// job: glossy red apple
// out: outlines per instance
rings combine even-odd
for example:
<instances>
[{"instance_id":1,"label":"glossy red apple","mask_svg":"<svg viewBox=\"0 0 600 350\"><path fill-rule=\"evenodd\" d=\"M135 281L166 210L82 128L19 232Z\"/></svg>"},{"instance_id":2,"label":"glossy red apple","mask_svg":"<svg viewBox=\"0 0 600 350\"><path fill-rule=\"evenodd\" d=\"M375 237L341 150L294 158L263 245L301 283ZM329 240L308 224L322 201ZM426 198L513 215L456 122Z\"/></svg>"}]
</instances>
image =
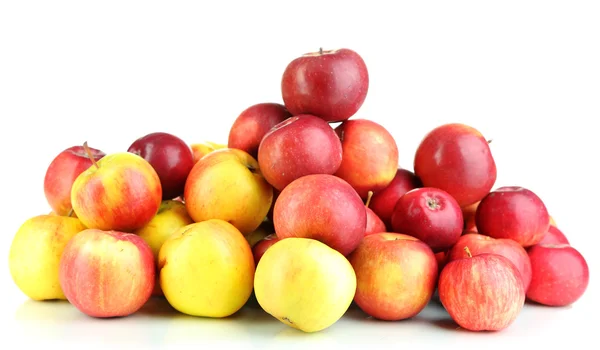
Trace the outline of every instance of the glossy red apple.
<instances>
[{"instance_id":1,"label":"glossy red apple","mask_svg":"<svg viewBox=\"0 0 600 350\"><path fill-rule=\"evenodd\" d=\"M458 240L462 233L463 223L462 211L455 199L449 194L441 189L426 187L422 187L410 191L404 194L397 202L391 219L392 223L392 228L394 232L406 234L416 237L430 246L434 253L450 249Z\"/></svg>"},{"instance_id":2,"label":"glossy red apple","mask_svg":"<svg viewBox=\"0 0 600 350\"><path fill-rule=\"evenodd\" d=\"M369 207L373 195L373 191L369 191L366 203L365 204L367 217L367 221L365 233L365 236L377 233L385 232L387 231L386 226L376 213Z\"/></svg>"},{"instance_id":3,"label":"glossy red apple","mask_svg":"<svg viewBox=\"0 0 600 350\"><path fill-rule=\"evenodd\" d=\"M392 230L391 223L391 218L396 204L399 198L407 192L416 188L422 187L420 180L416 177L412 171L405 169L399 168L391 182L383 189L378 192L373 194L369 208L371 208L385 224L388 230Z\"/></svg>"},{"instance_id":4,"label":"glossy red apple","mask_svg":"<svg viewBox=\"0 0 600 350\"><path fill-rule=\"evenodd\" d=\"M253 255L256 266L261 258L268 248L277 242L281 240L277 235L273 233L265 237L255 244L252 248Z\"/></svg>"},{"instance_id":5,"label":"glossy red apple","mask_svg":"<svg viewBox=\"0 0 600 350\"><path fill-rule=\"evenodd\" d=\"M334 174L338 169L342 161L342 146L340 140L331 126L322 119L312 115L298 115L288 119L272 128L263 138L259 147L258 160L262 173L267 181L276 189L280 191L293 181L305 175L320 174Z\"/></svg>"},{"instance_id":6,"label":"glossy red apple","mask_svg":"<svg viewBox=\"0 0 600 350\"><path fill-rule=\"evenodd\" d=\"M557 245L564 244L569 245L570 243L569 241L562 231L557 227L553 225L550 225L547 232L542 239L538 244L542 244Z\"/></svg>"},{"instance_id":7,"label":"glossy red apple","mask_svg":"<svg viewBox=\"0 0 600 350\"><path fill-rule=\"evenodd\" d=\"M177 136L163 132L155 132L144 136L134 141L128 149L128 152L136 154L148 161L156 171L160 179L163 192L163 199L172 199L182 195L187 177L191 170L194 164L193 154L190 146Z\"/></svg>"},{"instance_id":8,"label":"glossy red apple","mask_svg":"<svg viewBox=\"0 0 600 350\"><path fill-rule=\"evenodd\" d=\"M430 131L422 140L417 149L414 160L414 166L415 174L421 179L423 186L439 188L451 194L462 208L479 201L492 189L497 177L497 171L495 161L492 155L488 142L478 130L468 125L457 123L452 123L439 126Z\"/></svg>"},{"instance_id":9,"label":"glossy red apple","mask_svg":"<svg viewBox=\"0 0 600 350\"><path fill-rule=\"evenodd\" d=\"M528 247L538 243L542 240L549 228L549 215L546 207L543 201L532 191L522 187L514 186L503 186L491 192L483 198L477 209L476 216L476 223L478 232L485 235L495 238L506 238L514 240L524 247Z\"/></svg>"},{"instance_id":10,"label":"glossy red apple","mask_svg":"<svg viewBox=\"0 0 600 350\"><path fill-rule=\"evenodd\" d=\"M267 132L276 125L293 115L281 104L277 103L258 103L247 108L238 115L230 129L228 140L228 147L244 150L255 158L257 157L259 145L262 139Z\"/></svg>"},{"instance_id":11,"label":"glossy red apple","mask_svg":"<svg viewBox=\"0 0 600 350\"><path fill-rule=\"evenodd\" d=\"M532 277L530 286L527 292L527 298L532 301L549 306L566 306L574 303L582 297L587 289L589 282L589 267L586 260L580 252L572 246L565 244L537 244L530 248L528 252L532 268Z\"/></svg>"},{"instance_id":12,"label":"glossy red apple","mask_svg":"<svg viewBox=\"0 0 600 350\"><path fill-rule=\"evenodd\" d=\"M361 56L353 50L344 48L335 50L321 50L303 55L290 62L283 73L281 87L284 104L293 115L310 114L317 116L328 122L342 121L351 117L359 110L366 98L369 85L369 77L366 65Z\"/></svg>"}]
</instances>

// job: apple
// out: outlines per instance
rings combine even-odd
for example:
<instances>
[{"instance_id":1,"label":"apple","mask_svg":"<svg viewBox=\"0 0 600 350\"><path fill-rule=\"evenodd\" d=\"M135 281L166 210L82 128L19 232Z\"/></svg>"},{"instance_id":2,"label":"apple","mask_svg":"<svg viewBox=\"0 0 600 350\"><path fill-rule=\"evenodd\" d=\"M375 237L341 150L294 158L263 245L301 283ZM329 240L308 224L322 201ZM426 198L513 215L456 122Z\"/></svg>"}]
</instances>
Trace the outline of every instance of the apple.
<instances>
[{"instance_id":1,"label":"apple","mask_svg":"<svg viewBox=\"0 0 600 350\"><path fill-rule=\"evenodd\" d=\"M518 243L510 239L497 239L487 236L475 233L468 233L461 236L457 242L449 252L447 260L451 261L468 257L467 253L464 249L465 246L469 247L471 256L486 254L495 254L503 256L513 263L518 270L522 279L524 289L527 290L531 281L532 269L529 257L527 251Z\"/></svg>"},{"instance_id":2,"label":"apple","mask_svg":"<svg viewBox=\"0 0 600 350\"><path fill-rule=\"evenodd\" d=\"M320 174L303 176L289 184L280 194L275 205L273 218L276 235L283 239L291 237L311 238L322 242L346 256L356 248L364 236L367 222L366 208L360 197L352 187L342 179L332 175Z\"/></svg>"},{"instance_id":3,"label":"apple","mask_svg":"<svg viewBox=\"0 0 600 350\"><path fill-rule=\"evenodd\" d=\"M337 122L349 119L359 110L366 98L369 86L369 76L367 67L362 57L355 51L345 48L333 50L325 50L321 49L317 52L307 53L291 61L284 70L281 83L282 96L285 106L293 115L310 114L317 116L328 122Z\"/></svg>"},{"instance_id":4,"label":"apple","mask_svg":"<svg viewBox=\"0 0 600 350\"><path fill-rule=\"evenodd\" d=\"M414 168L416 176L420 178L424 186L438 188L447 192L455 198L460 207L465 207L481 200L492 188L496 181L497 175L496 164L491 152L488 142L478 130L468 125L457 123L451 123L439 126L427 133L418 146L414 157Z\"/></svg>"},{"instance_id":5,"label":"apple","mask_svg":"<svg viewBox=\"0 0 600 350\"><path fill-rule=\"evenodd\" d=\"M28 219L20 227L13 238L9 251L8 265L11 276L16 286L29 298L36 301L53 300L67 300L60 286L58 274L61 254L70 239L87 228L77 218L54 215L40 215Z\"/></svg>"},{"instance_id":6,"label":"apple","mask_svg":"<svg viewBox=\"0 0 600 350\"><path fill-rule=\"evenodd\" d=\"M343 122L334 129L341 141L342 147L342 162L335 175L343 179L351 185L364 200L367 196L369 191L376 193L388 186L394 178L397 171L399 160L399 153L397 145L392 135L381 125L373 121L365 119L352 119Z\"/></svg>"},{"instance_id":7,"label":"apple","mask_svg":"<svg viewBox=\"0 0 600 350\"><path fill-rule=\"evenodd\" d=\"M589 267L585 259L577 249L567 244L537 244L530 248L528 252L532 268L532 277L530 286L527 292L527 298L532 301L544 305L557 307L570 305L574 303L582 297L587 289L589 282Z\"/></svg>"},{"instance_id":8,"label":"apple","mask_svg":"<svg viewBox=\"0 0 600 350\"><path fill-rule=\"evenodd\" d=\"M235 226L221 219L210 219L191 224L180 229L163 244L159 253L160 284L166 299L173 308L184 314L193 316L217 318L227 317L237 312L249 300L253 287L255 266L251 248L242 234Z\"/></svg>"},{"instance_id":9,"label":"apple","mask_svg":"<svg viewBox=\"0 0 600 350\"><path fill-rule=\"evenodd\" d=\"M254 258L255 264L258 264L262 256L263 256L267 249L277 242L281 240L275 233L272 233L262 239L255 244L252 249Z\"/></svg>"},{"instance_id":10,"label":"apple","mask_svg":"<svg viewBox=\"0 0 600 350\"><path fill-rule=\"evenodd\" d=\"M471 331L500 331L509 327L515 320L523 309L525 301L525 291L520 273L513 263L502 255L486 253L474 256L469 253L469 248L465 247L468 257L449 261L440 273L438 284L438 291L440 301L453 320L462 328Z\"/></svg>"},{"instance_id":11,"label":"apple","mask_svg":"<svg viewBox=\"0 0 600 350\"><path fill-rule=\"evenodd\" d=\"M162 199L173 199L183 194L186 179L194 164L193 154L191 148L180 138L174 135L163 132L154 132L146 135L136 140L129 146L128 151L140 156L149 162L156 171L160 179L162 190Z\"/></svg>"},{"instance_id":12,"label":"apple","mask_svg":"<svg viewBox=\"0 0 600 350\"><path fill-rule=\"evenodd\" d=\"M299 115L287 119L273 127L263 138L260 144L258 152L258 161L266 179L273 187L279 191L283 190L289 183L302 176L314 174L334 174L340 166L342 161L342 146L340 140L331 126L320 118L310 115Z\"/></svg>"},{"instance_id":13,"label":"apple","mask_svg":"<svg viewBox=\"0 0 600 350\"><path fill-rule=\"evenodd\" d=\"M434 253L450 249L458 240L463 231L463 221L462 212L456 200L448 193L440 189L428 187L424 187L407 191L397 202L392 215L392 230L397 233L401 233L416 237L430 246Z\"/></svg>"},{"instance_id":14,"label":"apple","mask_svg":"<svg viewBox=\"0 0 600 350\"><path fill-rule=\"evenodd\" d=\"M189 146L192 152L194 164L199 160L205 155L215 150L220 149L227 148L227 145L213 142L209 141L194 143Z\"/></svg>"},{"instance_id":15,"label":"apple","mask_svg":"<svg viewBox=\"0 0 600 350\"><path fill-rule=\"evenodd\" d=\"M553 225L550 225L547 232L538 244L543 244L556 245L565 244L569 245L570 243L569 241L562 231L557 227Z\"/></svg>"},{"instance_id":16,"label":"apple","mask_svg":"<svg viewBox=\"0 0 600 350\"><path fill-rule=\"evenodd\" d=\"M442 270L448 261L448 251L442 251L435 253L436 260L438 265L438 274Z\"/></svg>"},{"instance_id":17,"label":"apple","mask_svg":"<svg viewBox=\"0 0 600 350\"><path fill-rule=\"evenodd\" d=\"M528 189L517 186L504 186L498 188L487 195L482 200L478 207L476 214L476 223L478 232L485 235L495 238L506 238L514 240L526 248L540 242L544 237L549 228L549 215L546 207L544 203L535 193Z\"/></svg>"},{"instance_id":18,"label":"apple","mask_svg":"<svg viewBox=\"0 0 600 350\"><path fill-rule=\"evenodd\" d=\"M369 190L367 200L365 204L366 213L367 217L366 224L365 236L376 233L386 232L386 226L382 220L378 216L369 206L372 199L373 192Z\"/></svg>"},{"instance_id":19,"label":"apple","mask_svg":"<svg viewBox=\"0 0 600 350\"><path fill-rule=\"evenodd\" d=\"M480 201L462 208L463 218L464 221L463 234L468 233L478 233L475 219L475 215Z\"/></svg>"},{"instance_id":20,"label":"apple","mask_svg":"<svg viewBox=\"0 0 600 350\"><path fill-rule=\"evenodd\" d=\"M189 215L196 222L212 219L222 219L232 224L245 235L249 234L258 228L266 217L272 202L273 189L263 176L256 160L246 152L238 149L226 148L210 152L194 165L188 177L184 191L185 204Z\"/></svg>"},{"instance_id":21,"label":"apple","mask_svg":"<svg viewBox=\"0 0 600 350\"><path fill-rule=\"evenodd\" d=\"M249 234L245 235L245 237L249 244L251 248L252 248L262 240L270 235L275 233L273 224L269 221L263 221L258 228Z\"/></svg>"},{"instance_id":22,"label":"apple","mask_svg":"<svg viewBox=\"0 0 600 350\"><path fill-rule=\"evenodd\" d=\"M405 169L399 168L391 182L383 189L373 194L369 207L372 209L385 224L389 231L391 228L391 219L395 205L400 197L410 190L417 188L422 187L420 180L416 177L412 171Z\"/></svg>"},{"instance_id":23,"label":"apple","mask_svg":"<svg viewBox=\"0 0 600 350\"><path fill-rule=\"evenodd\" d=\"M352 266L344 256L324 243L312 239L292 237L280 240L271 246L264 254L256 267L254 283L255 298L263 310L284 324L307 333L318 332L328 328L337 322L345 313L349 309L355 294L357 282L356 275Z\"/></svg>"},{"instance_id":24,"label":"apple","mask_svg":"<svg viewBox=\"0 0 600 350\"><path fill-rule=\"evenodd\" d=\"M128 152L119 152L105 156L78 176L72 185L71 199L74 212L84 225L89 228L130 232L145 226L156 215L162 200L162 189L159 176L150 163L138 155Z\"/></svg>"},{"instance_id":25,"label":"apple","mask_svg":"<svg viewBox=\"0 0 600 350\"><path fill-rule=\"evenodd\" d=\"M150 246L140 237L134 234L117 231L105 231L97 229L86 229L73 237L67 244L60 259L59 272L60 285L68 301L84 314L94 317L103 318L128 316L138 311L150 298L155 284L155 269L154 258Z\"/></svg>"},{"instance_id":26,"label":"apple","mask_svg":"<svg viewBox=\"0 0 600 350\"><path fill-rule=\"evenodd\" d=\"M244 150L255 158L258 158L258 149L261 141L265 134L276 125L292 116L290 112L282 104L276 103L258 103L247 108L236 118L229 132L228 143L228 147Z\"/></svg>"},{"instance_id":27,"label":"apple","mask_svg":"<svg viewBox=\"0 0 600 350\"><path fill-rule=\"evenodd\" d=\"M358 307L370 316L381 320L396 321L414 317L424 309L431 299L435 289L438 276L438 266L436 258L431 248L421 241L414 237L402 234L382 232L366 236L348 258L356 273L357 283L357 288L354 300Z\"/></svg>"},{"instance_id":28,"label":"apple","mask_svg":"<svg viewBox=\"0 0 600 350\"><path fill-rule=\"evenodd\" d=\"M43 187L46 199L53 212L58 215L67 216L72 212L71 195L72 186L76 178L93 164L92 159L96 161L100 160L105 154L103 151L89 147L89 155L85 150L83 146L77 145L68 148L60 152L52 161L48 167L45 174Z\"/></svg>"}]
</instances>

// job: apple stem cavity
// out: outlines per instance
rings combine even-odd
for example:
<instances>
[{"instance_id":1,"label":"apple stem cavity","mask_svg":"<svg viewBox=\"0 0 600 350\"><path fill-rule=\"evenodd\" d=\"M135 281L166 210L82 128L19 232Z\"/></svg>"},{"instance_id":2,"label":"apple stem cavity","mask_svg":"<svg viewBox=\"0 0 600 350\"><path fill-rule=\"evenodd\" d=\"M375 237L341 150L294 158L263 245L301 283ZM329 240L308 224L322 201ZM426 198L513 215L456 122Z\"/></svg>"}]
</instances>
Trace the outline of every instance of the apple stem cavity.
<instances>
[{"instance_id":1,"label":"apple stem cavity","mask_svg":"<svg viewBox=\"0 0 600 350\"><path fill-rule=\"evenodd\" d=\"M472 258L472 255L469 248L467 247L469 246L465 246L464 249L464 250L466 253L468 257L468 258Z\"/></svg>"},{"instance_id":2,"label":"apple stem cavity","mask_svg":"<svg viewBox=\"0 0 600 350\"><path fill-rule=\"evenodd\" d=\"M427 201L427 205L430 209L435 210L439 209L440 207L439 203L433 198L428 198Z\"/></svg>"},{"instance_id":3,"label":"apple stem cavity","mask_svg":"<svg viewBox=\"0 0 600 350\"><path fill-rule=\"evenodd\" d=\"M368 191L367 199L365 205L368 208L370 204L373 194L373 191Z\"/></svg>"},{"instance_id":4,"label":"apple stem cavity","mask_svg":"<svg viewBox=\"0 0 600 350\"><path fill-rule=\"evenodd\" d=\"M99 168L99 166L94 157L88 145L87 141L86 140L83 144L83 147L86 153L91 160L92 164L97 168Z\"/></svg>"}]
</instances>

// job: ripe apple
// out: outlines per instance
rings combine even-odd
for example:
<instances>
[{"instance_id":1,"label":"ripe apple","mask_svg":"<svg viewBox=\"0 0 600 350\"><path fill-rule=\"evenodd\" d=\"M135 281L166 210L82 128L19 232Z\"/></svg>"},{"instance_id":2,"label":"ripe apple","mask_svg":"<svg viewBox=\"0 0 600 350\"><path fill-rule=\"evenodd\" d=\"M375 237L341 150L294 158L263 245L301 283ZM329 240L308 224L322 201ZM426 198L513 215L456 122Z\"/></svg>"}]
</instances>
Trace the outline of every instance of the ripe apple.
<instances>
[{"instance_id":1,"label":"ripe apple","mask_svg":"<svg viewBox=\"0 0 600 350\"><path fill-rule=\"evenodd\" d=\"M127 151L136 154L148 161L156 171L160 179L162 190L162 199L173 199L183 194L186 179L194 164L193 156L191 148L180 138L174 135L163 132L155 132L144 136L134 141Z\"/></svg>"},{"instance_id":2,"label":"ripe apple","mask_svg":"<svg viewBox=\"0 0 600 350\"><path fill-rule=\"evenodd\" d=\"M525 301L525 290L519 272L512 262L503 256L495 254L486 253L471 257L468 246L464 248L469 256L448 262L440 274L438 284L439 300L455 322L464 329L471 331L500 331L511 325L521 312Z\"/></svg>"},{"instance_id":3,"label":"ripe apple","mask_svg":"<svg viewBox=\"0 0 600 350\"><path fill-rule=\"evenodd\" d=\"M273 233L265 237L255 244L253 248L252 247L255 264L258 264L261 258L264 254L266 250L272 246L272 245L281 240L275 233Z\"/></svg>"},{"instance_id":4,"label":"ripe apple","mask_svg":"<svg viewBox=\"0 0 600 350\"><path fill-rule=\"evenodd\" d=\"M321 49L317 52L308 53L296 58L290 62L283 73L281 85L283 101L288 110L294 115L305 114L315 115L328 122L336 122L349 119L360 109L366 98L369 86L369 78L367 66L361 56L355 51L345 48L334 50L325 50Z\"/></svg>"},{"instance_id":5,"label":"ripe apple","mask_svg":"<svg viewBox=\"0 0 600 350\"><path fill-rule=\"evenodd\" d=\"M392 219L392 228L394 232L406 234L417 238L426 243L435 253L450 249L458 240L462 233L463 223L462 211L457 202L451 195L440 189L428 187L423 187L409 191L399 198L393 212Z\"/></svg>"},{"instance_id":6,"label":"ripe apple","mask_svg":"<svg viewBox=\"0 0 600 350\"><path fill-rule=\"evenodd\" d=\"M258 162L267 181L276 189L280 191L294 180L305 175L318 174L334 174L338 169L342 161L342 146L340 140L331 126L320 118L310 115L299 115L287 119L274 127L265 135L260 144L258 152Z\"/></svg>"},{"instance_id":7,"label":"ripe apple","mask_svg":"<svg viewBox=\"0 0 600 350\"><path fill-rule=\"evenodd\" d=\"M96 229L87 229L75 235L67 244L60 261L59 272L60 285L68 301L86 315L102 318L127 316L136 312L148 301L154 288L155 280L155 266L151 248L143 239L134 234L116 231L104 231Z\"/></svg>"},{"instance_id":8,"label":"ripe apple","mask_svg":"<svg viewBox=\"0 0 600 350\"><path fill-rule=\"evenodd\" d=\"M391 230L391 219L395 205L400 197L410 190L417 188L422 187L420 180L416 177L412 171L405 169L399 168L391 182L383 189L376 193L374 193L369 206L381 219L389 230Z\"/></svg>"},{"instance_id":9,"label":"ripe apple","mask_svg":"<svg viewBox=\"0 0 600 350\"><path fill-rule=\"evenodd\" d=\"M96 161L100 160L106 154L98 149L89 147L89 155L85 150L83 146L78 145L67 148L58 154L52 161L46 171L44 181L44 191L46 199L52 210L55 214L66 216L72 211L71 198L71 192L72 186L76 178L93 164L92 158Z\"/></svg>"},{"instance_id":10,"label":"ripe apple","mask_svg":"<svg viewBox=\"0 0 600 350\"><path fill-rule=\"evenodd\" d=\"M323 243L312 239L292 237L280 240L271 246L263 255L256 268L254 287L256 299L263 310L288 326L308 333L321 331L333 325L343 316L350 306L354 297L356 289L356 275L352 266L342 254Z\"/></svg>"},{"instance_id":11,"label":"ripe apple","mask_svg":"<svg viewBox=\"0 0 600 350\"><path fill-rule=\"evenodd\" d=\"M448 260L451 261L468 257L464 247L469 247L471 256L486 254L495 254L503 256L513 263L518 270L522 279L524 289L527 290L531 281L532 269L529 257L527 251L518 243L510 239L495 239L491 237L475 233L468 233L461 236L457 242L448 253Z\"/></svg>"},{"instance_id":12,"label":"ripe apple","mask_svg":"<svg viewBox=\"0 0 600 350\"><path fill-rule=\"evenodd\" d=\"M543 305L552 306L566 306L574 303L581 298L587 289L589 282L589 268L586 260L578 250L571 246L566 244L538 244L531 247L528 252L532 268L532 277L530 286L527 292L527 299Z\"/></svg>"},{"instance_id":13,"label":"ripe apple","mask_svg":"<svg viewBox=\"0 0 600 350\"><path fill-rule=\"evenodd\" d=\"M252 292L253 286L255 266L251 248L241 232L231 224L221 219L209 219L201 222L194 223L180 229L163 244L159 253L160 284L165 297L171 306L180 312L189 315L216 318L228 317L238 311L248 300Z\"/></svg>"},{"instance_id":14,"label":"ripe apple","mask_svg":"<svg viewBox=\"0 0 600 350\"><path fill-rule=\"evenodd\" d=\"M364 236L367 222L367 216L365 206L360 197L352 187L342 179L332 175L320 174L303 176L290 184L280 193L274 208L273 216L275 231L278 237L283 238L294 237L311 238L322 242L346 256L356 248Z\"/></svg>"},{"instance_id":15,"label":"ripe apple","mask_svg":"<svg viewBox=\"0 0 600 350\"><path fill-rule=\"evenodd\" d=\"M369 191L366 203L365 204L366 213L367 217L366 224L365 236L376 233L386 232L386 226L382 220L378 216L369 206L373 195L373 191Z\"/></svg>"},{"instance_id":16,"label":"ripe apple","mask_svg":"<svg viewBox=\"0 0 600 350\"><path fill-rule=\"evenodd\" d=\"M455 198L461 208L480 201L492 189L497 177L497 169L488 142L478 130L468 125L457 123L449 123L437 127L427 133L418 146L414 160L414 167L415 173L426 187L433 187L441 189L447 192Z\"/></svg>"},{"instance_id":17,"label":"ripe apple","mask_svg":"<svg viewBox=\"0 0 600 350\"><path fill-rule=\"evenodd\" d=\"M77 216L86 227L104 230L131 232L144 226L157 214L162 198L162 190L160 179L151 164L139 156L129 152L119 152L105 156L78 176L72 185L71 199L74 211Z\"/></svg>"},{"instance_id":18,"label":"ripe apple","mask_svg":"<svg viewBox=\"0 0 600 350\"><path fill-rule=\"evenodd\" d=\"M357 191L361 198L366 199L369 191L376 193L388 186L393 179L397 171L399 160L399 153L397 145L392 135L381 125L373 121L365 119L351 119L343 122L334 129L341 141L342 147L342 162L335 175L345 180Z\"/></svg>"},{"instance_id":19,"label":"ripe apple","mask_svg":"<svg viewBox=\"0 0 600 350\"><path fill-rule=\"evenodd\" d=\"M232 224L245 235L257 229L264 220L271 205L273 194L273 189L263 176L256 160L246 152L238 149L228 148L212 151L195 164L188 177L185 187L184 195L186 208L189 214L195 222L211 219L222 219Z\"/></svg>"},{"instance_id":20,"label":"ripe apple","mask_svg":"<svg viewBox=\"0 0 600 350\"><path fill-rule=\"evenodd\" d=\"M506 238L514 240L524 247L528 247L538 243L542 240L549 228L549 215L546 207L544 203L535 193L528 189L517 186L503 186L491 192L483 198L477 209L476 218L477 229L479 233L495 238Z\"/></svg>"},{"instance_id":21,"label":"ripe apple","mask_svg":"<svg viewBox=\"0 0 600 350\"><path fill-rule=\"evenodd\" d=\"M292 116L290 112L282 104L276 103L258 103L247 108L236 118L230 130L228 140L228 147L244 150L255 158L258 158L258 149L261 141L265 134L269 131L276 125Z\"/></svg>"},{"instance_id":22,"label":"ripe apple","mask_svg":"<svg viewBox=\"0 0 600 350\"><path fill-rule=\"evenodd\" d=\"M475 218L476 211L480 201L463 208L462 209L464 223L463 230L463 234L468 233L478 233Z\"/></svg>"},{"instance_id":23,"label":"ripe apple","mask_svg":"<svg viewBox=\"0 0 600 350\"><path fill-rule=\"evenodd\" d=\"M348 258L356 273L357 283L357 288L354 302L367 314L378 319L392 321L405 319L413 317L420 313L430 301L436 286L438 275L438 266L436 258L431 249L426 244L414 237L402 234L382 232L366 236L361 242L357 248Z\"/></svg>"},{"instance_id":24,"label":"ripe apple","mask_svg":"<svg viewBox=\"0 0 600 350\"><path fill-rule=\"evenodd\" d=\"M562 231L557 227L553 225L550 225L547 232L538 244L557 245L565 244L568 245L571 243L569 241Z\"/></svg>"},{"instance_id":25,"label":"ripe apple","mask_svg":"<svg viewBox=\"0 0 600 350\"><path fill-rule=\"evenodd\" d=\"M209 141L194 143L190 145L191 151L192 151L193 159L194 164L199 160L205 155L215 150L220 149L227 148L227 145L217 143Z\"/></svg>"},{"instance_id":26,"label":"ripe apple","mask_svg":"<svg viewBox=\"0 0 600 350\"><path fill-rule=\"evenodd\" d=\"M70 239L87 228L78 219L66 216L50 215L39 215L26 220L20 227L13 238L9 252L9 268L12 279L18 288L28 297L35 301L52 300L67 300L60 286L58 274L61 254Z\"/></svg>"}]
</instances>

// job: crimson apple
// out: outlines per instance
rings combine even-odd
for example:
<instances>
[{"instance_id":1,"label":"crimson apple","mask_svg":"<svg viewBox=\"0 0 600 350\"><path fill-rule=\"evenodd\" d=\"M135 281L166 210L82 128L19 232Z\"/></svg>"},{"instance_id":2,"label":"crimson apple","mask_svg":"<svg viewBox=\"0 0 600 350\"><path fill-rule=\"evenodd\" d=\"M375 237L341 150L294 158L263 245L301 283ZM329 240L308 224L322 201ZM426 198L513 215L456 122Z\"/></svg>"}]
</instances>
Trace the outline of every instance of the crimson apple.
<instances>
[{"instance_id":1,"label":"crimson apple","mask_svg":"<svg viewBox=\"0 0 600 350\"><path fill-rule=\"evenodd\" d=\"M253 255L254 257L255 265L257 265L261 258L268 248L277 242L281 240L274 232L265 237L255 244L252 248Z\"/></svg>"},{"instance_id":2,"label":"crimson apple","mask_svg":"<svg viewBox=\"0 0 600 350\"><path fill-rule=\"evenodd\" d=\"M422 187L420 180L416 177L412 171L406 169L398 168L394 177L390 183L383 189L373 194L369 207L372 209L385 224L388 230L392 230L391 225L391 218L396 204L399 198L407 192L416 188Z\"/></svg>"},{"instance_id":3,"label":"crimson apple","mask_svg":"<svg viewBox=\"0 0 600 350\"><path fill-rule=\"evenodd\" d=\"M310 114L317 116L328 122L336 122L345 120L351 117L359 110L366 98L369 85L369 76L365 62L357 52L346 48L334 50L325 50L321 49L317 52L308 53L296 58L289 63L282 76L281 87L284 104L293 115Z\"/></svg>"},{"instance_id":4,"label":"crimson apple","mask_svg":"<svg viewBox=\"0 0 600 350\"><path fill-rule=\"evenodd\" d=\"M569 241L562 231L557 227L553 225L550 225L547 232L542 239L538 244L553 244L557 245L561 244L565 244L569 245L570 243Z\"/></svg>"},{"instance_id":5,"label":"crimson apple","mask_svg":"<svg viewBox=\"0 0 600 350\"><path fill-rule=\"evenodd\" d=\"M386 226L376 213L369 207L373 195L373 191L369 191L366 203L365 203L367 218L366 225L365 236L375 233L386 232Z\"/></svg>"}]
</instances>

